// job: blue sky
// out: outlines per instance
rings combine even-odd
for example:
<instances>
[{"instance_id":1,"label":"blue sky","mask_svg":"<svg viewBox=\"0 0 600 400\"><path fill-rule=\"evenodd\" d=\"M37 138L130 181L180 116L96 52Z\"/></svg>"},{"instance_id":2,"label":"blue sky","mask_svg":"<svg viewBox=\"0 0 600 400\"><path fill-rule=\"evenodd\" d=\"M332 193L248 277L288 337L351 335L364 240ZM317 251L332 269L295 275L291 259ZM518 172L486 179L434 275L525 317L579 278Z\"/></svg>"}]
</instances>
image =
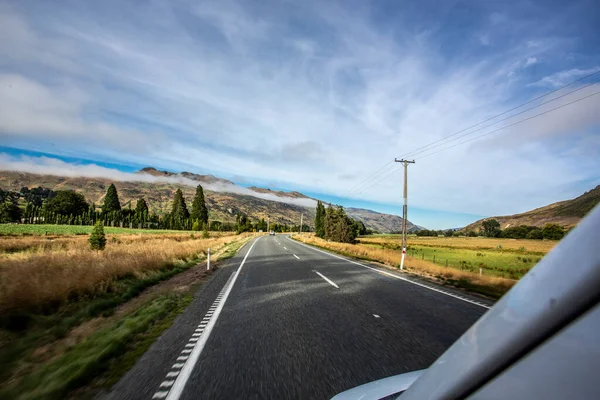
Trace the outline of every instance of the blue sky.
<instances>
[{"instance_id":1,"label":"blue sky","mask_svg":"<svg viewBox=\"0 0 600 400\"><path fill-rule=\"evenodd\" d=\"M402 174L391 160L600 70L599 5L594 1L466 1L458 2L390 1L299 2L285 1L156 1L50 2L0 0L0 147L3 169L34 167L52 156L72 164L74 170L87 163L128 172L142 166L215 174L245 186L254 185L297 191L345 205L400 214ZM417 163L409 167L409 220L434 229L461 226L482 216L512 214L578 195L600 183L600 95L565 105L600 90L598 74L529 105L558 99L465 137L469 139L558 106L563 108L456 147L440 146L436 151L413 153ZM374 180L366 179L383 167Z\"/></svg>"}]
</instances>

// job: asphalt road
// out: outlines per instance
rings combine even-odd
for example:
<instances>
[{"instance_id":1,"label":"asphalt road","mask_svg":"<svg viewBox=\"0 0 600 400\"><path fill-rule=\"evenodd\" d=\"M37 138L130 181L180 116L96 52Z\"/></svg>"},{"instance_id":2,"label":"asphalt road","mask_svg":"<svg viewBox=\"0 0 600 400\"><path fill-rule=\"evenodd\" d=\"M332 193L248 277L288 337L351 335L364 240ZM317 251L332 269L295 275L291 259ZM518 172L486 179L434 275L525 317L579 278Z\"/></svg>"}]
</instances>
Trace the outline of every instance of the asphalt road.
<instances>
[{"instance_id":1,"label":"asphalt road","mask_svg":"<svg viewBox=\"0 0 600 400\"><path fill-rule=\"evenodd\" d=\"M410 282L394 277L399 275L374 267L368 268L295 242L282 235L273 237L265 236L248 244L200 289L191 305L112 390L108 397L118 399L178 398L183 399L327 399L344 390L378 379L427 367L475 322L487 309L480 304L485 301L456 292L440 293L441 288L421 282Z\"/></svg>"}]
</instances>

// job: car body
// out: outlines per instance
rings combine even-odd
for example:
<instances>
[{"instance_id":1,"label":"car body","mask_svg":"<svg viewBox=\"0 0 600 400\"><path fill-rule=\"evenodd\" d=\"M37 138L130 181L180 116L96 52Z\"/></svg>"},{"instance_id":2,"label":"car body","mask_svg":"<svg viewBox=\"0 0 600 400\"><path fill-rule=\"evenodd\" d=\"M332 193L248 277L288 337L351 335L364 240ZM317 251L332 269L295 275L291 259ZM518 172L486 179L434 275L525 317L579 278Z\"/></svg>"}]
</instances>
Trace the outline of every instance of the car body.
<instances>
[{"instance_id":1,"label":"car body","mask_svg":"<svg viewBox=\"0 0 600 400\"><path fill-rule=\"evenodd\" d=\"M274 231L270 231L269 235L271 236L275 236L275 232Z\"/></svg>"},{"instance_id":2,"label":"car body","mask_svg":"<svg viewBox=\"0 0 600 400\"><path fill-rule=\"evenodd\" d=\"M486 313L443 354L428 369L390 377L353 388L335 396L335 400L364 400L381 399L396 395L402 400L425 399L600 399L600 386L597 376L600 365L600 263L600 253L597 248L600 241L600 205L594 210Z\"/></svg>"}]
</instances>

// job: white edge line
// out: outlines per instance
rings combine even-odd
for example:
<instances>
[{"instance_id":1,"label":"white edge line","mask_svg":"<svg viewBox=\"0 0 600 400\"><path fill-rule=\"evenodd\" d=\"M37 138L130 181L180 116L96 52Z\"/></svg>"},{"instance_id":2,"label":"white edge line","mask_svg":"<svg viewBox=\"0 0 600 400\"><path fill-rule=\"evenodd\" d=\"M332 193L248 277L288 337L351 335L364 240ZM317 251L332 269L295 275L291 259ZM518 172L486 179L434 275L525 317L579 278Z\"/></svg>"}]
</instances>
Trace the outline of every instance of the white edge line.
<instances>
[{"instance_id":1,"label":"white edge line","mask_svg":"<svg viewBox=\"0 0 600 400\"><path fill-rule=\"evenodd\" d=\"M297 255L293 254L294 257L298 259L300 259Z\"/></svg>"},{"instance_id":2,"label":"white edge line","mask_svg":"<svg viewBox=\"0 0 600 400\"><path fill-rule=\"evenodd\" d=\"M167 397L167 400L178 400L180 397L191 374L208 339L222 309L242 268L253 248L260 238L259 236L253 243L244 258L232 279L229 283L225 292L223 298L209 322L200 340L196 344L184 366L181 370Z\"/></svg>"},{"instance_id":3,"label":"white edge line","mask_svg":"<svg viewBox=\"0 0 600 400\"><path fill-rule=\"evenodd\" d=\"M408 282L412 284L426 288L433 291L464 301L487 309L491 309L492 308L481 303L464 298L420 283L399 276L394 274L371 267L365 265L349 259L342 257L336 255L296 241L288 237L288 239L300 245L307 247L311 249L328 255L360 266L374 271L391 277Z\"/></svg>"},{"instance_id":4,"label":"white edge line","mask_svg":"<svg viewBox=\"0 0 600 400\"><path fill-rule=\"evenodd\" d=\"M313 271L321 277L327 282L333 286L339 289L339 286L329 279L322 274L317 271Z\"/></svg>"}]
</instances>

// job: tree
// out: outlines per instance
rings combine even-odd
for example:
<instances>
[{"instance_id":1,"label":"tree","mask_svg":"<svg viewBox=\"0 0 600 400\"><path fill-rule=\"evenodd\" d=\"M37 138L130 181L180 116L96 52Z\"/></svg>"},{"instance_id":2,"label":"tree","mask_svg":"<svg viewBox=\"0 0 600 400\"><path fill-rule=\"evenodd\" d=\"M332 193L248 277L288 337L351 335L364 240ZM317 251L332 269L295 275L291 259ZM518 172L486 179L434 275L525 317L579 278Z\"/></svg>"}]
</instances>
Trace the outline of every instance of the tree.
<instances>
[{"instance_id":1,"label":"tree","mask_svg":"<svg viewBox=\"0 0 600 400\"><path fill-rule=\"evenodd\" d=\"M368 234L367 228L366 227L362 221L358 220L354 220L354 228L356 232L356 236L364 235Z\"/></svg>"},{"instance_id":2,"label":"tree","mask_svg":"<svg viewBox=\"0 0 600 400\"><path fill-rule=\"evenodd\" d=\"M71 190L57 191L56 196L52 198L47 199L44 205L45 210L54 213L64 215L71 215L76 216L84 214L88 211L89 206L83 195Z\"/></svg>"},{"instance_id":3,"label":"tree","mask_svg":"<svg viewBox=\"0 0 600 400\"><path fill-rule=\"evenodd\" d=\"M174 199L172 207L171 215L173 223L173 228L178 229L185 228L186 221L190 216L189 212L186 205L181 189L177 189L175 193Z\"/></svg>"},{"instance_id":4,"label":"tree","mask_svg":"<svg viewBox=\"0 0 600 400\"><path fill-rule=\"evenodd\" d=\"M484 235L487 237L497 237L500 233L501 229L500 228L500 223L495 219L490 219L483 221L482 226L483 224Z\"/></svg>"},{"instance_id":5,"label":"tree","mask_svg":"<svg viewBox=\"0 0 600 400\"><path fill-rule=\"evenodd\" d=\"M139 198L136 203L135 216L140 220L142 219L144 215L147 215L149 210L148 207L147 203L144 198Z\"/></svg>"},{"instance_id":6,"label":"tree","mask_svg":"<svg viewBox=\"0 0 600 400\"><path fill-rule=\"evenodd\" d=\"M199 220L199 222L203 224L207 224L209 215L208 214L208 210L205 204L205 200L202 186L198 184L196 191L194 199L192 205L192 209L191 216L193 220Z\"/></svg>"},{"instance_id":7,"label":"tree","mask_svg":"<svg viewBox=\"0 0 600 400\"><path fill-rule=\"evenodd\" d=\"M557 224L552 223L548 223L543 226L542 231L542 235L543 239L555 240L559 240L563 238L564 234L564 230L563 227Z\"/></svg>"},{"instance_id":8,"label":"tree","mask_svg":"<svg viewBox=\"0 0 600 400\"><path fill-rule=\"evenodd\" d=\"M325 236L324 223L326 212L325 208L320 200L317 203L315 221L315 232L316 236L322 238Z\"/></svg>"},{"instance_id":9,"label":"tree","mask_svg":"<svg viewBox=\"0 0 600 400\"><path fill-rule=\"evenodd\" d=\"M454 232L450 229L449 229L445 231L444 234L445 237L452 237L453 233Z\"/></svg>"},{"instance_id":10,"label":"tree","mask_svg":"<svg viewBox=\"0 0 600 400\"><path fill-rule=\"evenodd\" d=\"M108 188L105 196L104 201L102 208L102 213L107 213L115 211L120 211L121 207L118 196L117 190L113 183Z\"/></svg>"},{"instance_id":11,"label":"tree","mask_svg":"<svg viewBox=\"0 0 600 400\"><path fill-rule=\"evenodd\" d=\"M534 229L533 229L527 234L526 238L529 239L543 239L542 229L536 228Z\"/></svg>"},{"instance_id":12,"label":"tree","mask_svg":"<svg viewBox=\"0 0 600 400\"><path fill-rule=\"evenodd\" d=\"M101 221L97 221L94 227L91 235L88 240L90 245L91 250L104 250L106 244L106 240L103 228L103 224Z\"/></svg>"},{"instance_id":13,"label":"tree","mask_svg":"<svg viewBox=\"0 0 600 400\"><path fill-rule=\"evenodd\" d=\"M324 225L324 237L329 240L337 241L338 242L353 243L357 235L357 226L354 220L348 217L342 207L333 208L330 204L325 212Z\"/></svg>"},{"instance_id":14,"label":"tree","mask_svg":"<svg viewBox=\"0 0 600 400\"><path fill-rule=\"evenodd\" d=\"M16 203L10 202L5 202L0 204L0 223L19 222L22 214L21 210Z\"/></svg>"}]
</instances>

